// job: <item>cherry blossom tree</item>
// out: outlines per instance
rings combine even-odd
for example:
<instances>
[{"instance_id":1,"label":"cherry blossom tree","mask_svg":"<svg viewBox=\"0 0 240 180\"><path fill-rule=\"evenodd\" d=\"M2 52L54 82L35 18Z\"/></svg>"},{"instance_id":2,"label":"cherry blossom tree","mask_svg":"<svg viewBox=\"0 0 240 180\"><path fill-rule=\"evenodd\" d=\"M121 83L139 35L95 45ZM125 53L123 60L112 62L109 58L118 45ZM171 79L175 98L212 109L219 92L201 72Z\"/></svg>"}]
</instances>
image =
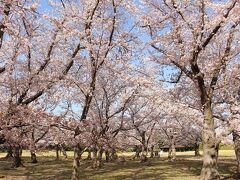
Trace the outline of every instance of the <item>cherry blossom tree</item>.
<instances>
[{"instance_id":1,"label":"cherry blossom tree","mask_svg":"<svg viewBox=\"0 0 240 180\"><path fill-rule=\"evenodd\" d=\"M236 56L239 52L239 45L236 43L239 39L239 17L236 15L239 10L239 2L235 0L224 2L226 3L214 2L205 0L201 1L174 1L143 1L144 8L140 20L142 25L149 34L151 40L149 43L154 50L152 58L161 64L168 64L177 68L180 76L184 75L191 80L196 92L198 96L196 103L202 109L204 117L202 138L203 144L203 165L201 175L201 179L218 179L219 175L217 170L216 141L215 124L212 112L215 90L222 76L224 67L225 67L236 59Z\"/></svg>"},{"instance_id":2,"label":"cherry blossom tree","mask_svg":"<svg viewBox=\"0 0 240 180\"><path fill-rule=\"evenodd\" d=\"M58 22L54 17L43 15L37 12L37 4L32 1L8 1L4 2L1 34L1 50L0 48L1 62L3 65L1 76L1 92L3 96L0 103L6 108L1 110L5 116L4 119L9 121L12 115L21 110L40 99L43 99L46 92L63 79L69 71L73 64L74 59L81 48L79 44L72 47L71 41L63 36L65 20L60 18ZM63 44L69 47L69 51L66 53L61 53L61 57L59 56L59 52ZM12 124L15 129L18 125L19 120L12 119L11 122L16 122L16 125ZM19 165L22 163L16 163Z\"/></svg>"}]
</instances>

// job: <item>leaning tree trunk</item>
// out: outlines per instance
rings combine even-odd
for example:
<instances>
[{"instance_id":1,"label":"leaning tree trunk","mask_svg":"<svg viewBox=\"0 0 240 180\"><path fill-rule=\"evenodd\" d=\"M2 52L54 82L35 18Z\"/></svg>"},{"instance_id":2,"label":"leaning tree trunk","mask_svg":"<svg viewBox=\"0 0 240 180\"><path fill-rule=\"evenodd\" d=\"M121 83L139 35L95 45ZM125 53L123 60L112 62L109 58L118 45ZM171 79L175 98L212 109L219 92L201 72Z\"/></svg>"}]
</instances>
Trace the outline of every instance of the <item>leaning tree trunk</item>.
<instances>
[{"instance_id":1,"label":"leaning tree trunk","mask_svg":"<svg viewBox=\"0 0 240 180\"><path fill-rule=\"evenodd\" d=\"M217 180L220 178L219 175L217 168L217 160L216 141L216 137L214 123L210 101L204 106L204 119L202 135L203 147L203 164L201 172L201 180Z\"/></svg>"},{"instance_id":2,"label":"leaning tree trunk","mask_svg":"<svg viewBox=\"0 0 240 180\"><path fill-rule=\"evenodd\" d=\"M22 164L21 151L21 147L19 146L15 147L13 149L13 159L14 157L12 166L13 168L17 168L24 165Z\"/></svg>"},{"instance_id":3,"label":"leaning tree trunk","mask_svg":"<svg viewBox=\"0 0 240 180\"><path fill-rule=\"evenodd\" d=\"M79 174L80 166L81 152L80 147L77 145L74 149L74 154L73 167L73 171L72 175L71 180L79 180Z\"/></svg>"},{"instance_id":4,"label":"leaning tree trunk","mask_svg":"<svg viewBox=\"0 0 240 180\"><path fill-rule=\"evenodd\" d=\"M236 172L237 178L240 178L240 135L235 131L233 131L232 136L233 134L233 139L235 151L237 163L237 174Z\"/></svg>"}]
</instances>

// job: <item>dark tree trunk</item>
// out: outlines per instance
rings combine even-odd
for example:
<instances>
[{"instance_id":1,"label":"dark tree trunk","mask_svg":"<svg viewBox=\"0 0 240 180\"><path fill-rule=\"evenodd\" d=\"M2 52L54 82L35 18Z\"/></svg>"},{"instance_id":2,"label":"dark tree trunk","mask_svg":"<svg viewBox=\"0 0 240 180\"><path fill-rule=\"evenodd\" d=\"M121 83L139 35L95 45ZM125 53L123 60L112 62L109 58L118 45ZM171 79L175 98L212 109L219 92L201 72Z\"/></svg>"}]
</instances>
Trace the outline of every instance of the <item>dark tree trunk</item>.
<instances>
[{"instance_id":1,"label":"dark tree trunk","mask_svg":"<svg viewBox=\"0 0 240 180\"><path fill-rule=\"evenodd\" d=\"M154 156L156 157L160 157L160 155L158 151L154 151Z\"/></svg>"},{"instance_id":2,"label":"dark tree trunk","mask_svg":"<svg viewBox=\"0 0 240 180\"><path fill-rule=\"evenodd\" d=\"M34 143L34 142L33 140L30 147L31 161L33 163L37 163L38 161L37 160L36 151L36 147Z\"/></svg>"},{"instance_id":3,"label":"dark tree trunk","mask_svg":"<svg viewBox=\"0 0 240 180\"><path fill-rule=\"evenodd\" d=\"M146 155L147 154L142 153L141 156L141 164L143 162L147 162L148 160L148 159Z\"/></svg>"},{"instance_id":4,"label":"dark tree trunk","mask_svg":"<svg viewBox=\"0 0 240 180\"><path fill-rule=\"evenodd\" d=\"M74 153L73 166L73 170L71 180L79 180L79 174L80 166L81 152L80 147L77 145L74 149Z\"/></svg>"},{"instance_id":5,"label":"dark tree trunk","mask_svg":"<svg viewBox=\"0 0 240 180\"><path fill-rule=\"evenodd\" d=\"M204 105L204 121L202 134L203 148L203 164L201 174L201 180L212 180L212 179L216 180L220 179L219 174L217 168L217 160L216 141L216 137L214 124L214 120L212 114L211 104L209 103L208 103Z\"/></svg>"},{"instance_id":6,"label":"dark tree trunk","mask_svg":"<svg viewBox=\"0 0 240 180\"><path fill-rule=\"evenodd\" d=\"M13 150L12 146L9 146L7 149L7 155L5 157L6 159L11 158L13 158Z\"/></svg>"},{"instance_id":7,"label":"dark tree trunk","mask_svg":"<svg viewBox=\"0 0 240 180\"><path fill-rule=\"evenodd\" d=\"M233 139L235 152L237 164L237 173L236 171L237 178L239 178L240 180L240 135L235 131L233 131L232 136L233 134Z\"/></svg>"},{"instance_id":8,"label":"dark tree trunk","mask_svg":"<svg viewBox=\"0 0 240 180\"><path fill-rule=\"evenodd\" d=\"M150 158L153 158L154 156L154 146L151 146L151 151Z\"/></svg>"},{"instance_id":9,"label":"dark tree trunk","mask_svg":"<svg viewBox=\"0 0 240 180\"><path fill-rule=\"evenodd\" d=\"M12 166L13 168L17 168L24 165L22 163L21 153L21 149L18 145L18 147L14 147L13 150L13 162Z\"/></svg>"},{"instance_id":10,"label":"dark tree trunk","mask_svg":"<svg viewBox=\"0 0 240 180\"><path fill-rule=\"evenodd\" d=\"M106 150L105 153L106 162L110 162L110 154L108 150Z\"/></svg>"},{"instance_id":11,"label":"dark tree trunk","mask_svg":"<svg viewBox=\"0 0 240 180\"><path fill-rule=\"evenodd\" d=\"M133 159L137 158L138 160L140 157L140 153L141 151L139 146L137 144L135 147L135 154L133 158Z\"/></svg>"},{"instance_id":12,"label":"dark tree trunk","mask_svg":"<svg viewBox=\"0 0 240 180\"><path fill-rule=\"evenodd\" d=\"M32 150L30 151L31 155L31 163L38 163L37 158L35 151Z\"/></svg>"},{"instance_id":13,"label":"dark tree trunk","mask_svg":"<svg viewBox=\"0 0 240 180\"><path fill-rule=\"evenodd\" d=\"M114 147L111 151L111 161L116 161L118 158L115 148L114 150Z\"/></svg>"},{"instance_id":14,"label":"dark tree trunk","mask_svg":"<svg viewBox=\"0 0 240 180\"><path fill-rule=\"evenodd\" d=\"M59 160L59 149L60 151L58 144L56 147L56 160Z\"/></svg>"},{"instance_id":15,"label":"dark tree trunk","mask_svg":"<svg viewBox=\"0 0 240 180\"><path fill-rule=\"evenodd\" d=\"M195 157L199 157L200 155L199 147L199 143L195 143L194 147Z\"/></svg>"}]
</instances>

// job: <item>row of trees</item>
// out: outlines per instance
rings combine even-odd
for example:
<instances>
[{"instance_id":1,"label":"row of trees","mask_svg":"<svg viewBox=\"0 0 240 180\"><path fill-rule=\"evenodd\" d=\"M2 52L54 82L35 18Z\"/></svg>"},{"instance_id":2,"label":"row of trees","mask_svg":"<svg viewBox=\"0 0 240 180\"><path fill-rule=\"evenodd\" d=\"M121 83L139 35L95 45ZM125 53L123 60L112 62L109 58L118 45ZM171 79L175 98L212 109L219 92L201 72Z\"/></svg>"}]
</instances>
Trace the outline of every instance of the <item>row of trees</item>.
<instances>
[{"instance_id":1,"label":"row of trees","mask_svg":"<svg viewBox=\"0 0 240 180\"><path fill-rule=\"evenodd\" d=\"M81 154L86 150L92 151L94 160L94 167L102 166L102 155L105 151L108 160L116 158L116 150L125 150L130 147L137 145L136 157L141 152L142 160L146 160L148 151L158 144L170 146L170 156L174 161L175 155L175 144L196 146L196 156L199 143L203 143L203 163L201 178L205 180L219 178L217 167L218 150L220 142L228 138L232 134L238 162L238 173L240 169L239 103L240 97L239 52L239 24L240 20L238 14L240 7L238 0L232 0L221 2L214 2L206 0L197 1L159 0L152 0L137 2L125 0L101 0L51 1L48 7L49 11L43 12L39 7L43 4L30 0L1 0L0 5L0 87L1 91L0 104L1 110L0 133L1 143L8 147L14 157L14 167L21 166L21 147L30 149L33 162L37 162L35 153L38 148L43 148L52 145L69 145L74 147L74 155L72 179L79 179L79 174Z\"/></svg>"}]
</instances>

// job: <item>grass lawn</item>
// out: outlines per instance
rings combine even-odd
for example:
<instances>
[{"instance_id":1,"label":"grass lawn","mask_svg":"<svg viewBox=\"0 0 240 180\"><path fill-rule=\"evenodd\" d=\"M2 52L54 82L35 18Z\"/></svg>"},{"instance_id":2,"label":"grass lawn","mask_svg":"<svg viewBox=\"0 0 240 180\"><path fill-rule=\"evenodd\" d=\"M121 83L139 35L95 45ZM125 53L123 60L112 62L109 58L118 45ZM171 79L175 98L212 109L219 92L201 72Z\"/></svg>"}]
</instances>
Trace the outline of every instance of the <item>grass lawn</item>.
<instances>
[{"instance_id":1,"label":"grass lawn","mask_svg":"<svg viewBox=\"0 0 240 180\"><path fill-rule=\"evenodd\" d=\"M200 174L201 166L202 164L201 159L193 157L194 152L177 152L178 157L176 162L168 162L166 158L168 153L163 153L161 158L153 159L146 163L141 164L136 160L130 160L131 153L119 153L129 158L125 164L113 163L105 163L103 169L95 170L91 169L91 161L82 160L81 168L81 179L88 180L116 180L120 179L129 180L134 179L138 180L143 179L154 179L163 180L167 179L178 180L196 180ZM37 154L39 162L38 164L30 164L29 151L24 151L23 154L24 163L25 167L21 167L17 169L11 169L11 161L7 161L2 158L0 160L0 179L7 179L5 180L17 179L56 180L70 179L71 175L72 157L73 153L68 151L69 158L65 160L62 156L60 160L56 161L54 152L43 152ZM222 177L231 177L236 169L234 150L221 150L219 160L219 171ZM0 157L4 157L5 153L0 153ZM83 158L87 155L84 153Z\"/></svg>"}]
</instances>

